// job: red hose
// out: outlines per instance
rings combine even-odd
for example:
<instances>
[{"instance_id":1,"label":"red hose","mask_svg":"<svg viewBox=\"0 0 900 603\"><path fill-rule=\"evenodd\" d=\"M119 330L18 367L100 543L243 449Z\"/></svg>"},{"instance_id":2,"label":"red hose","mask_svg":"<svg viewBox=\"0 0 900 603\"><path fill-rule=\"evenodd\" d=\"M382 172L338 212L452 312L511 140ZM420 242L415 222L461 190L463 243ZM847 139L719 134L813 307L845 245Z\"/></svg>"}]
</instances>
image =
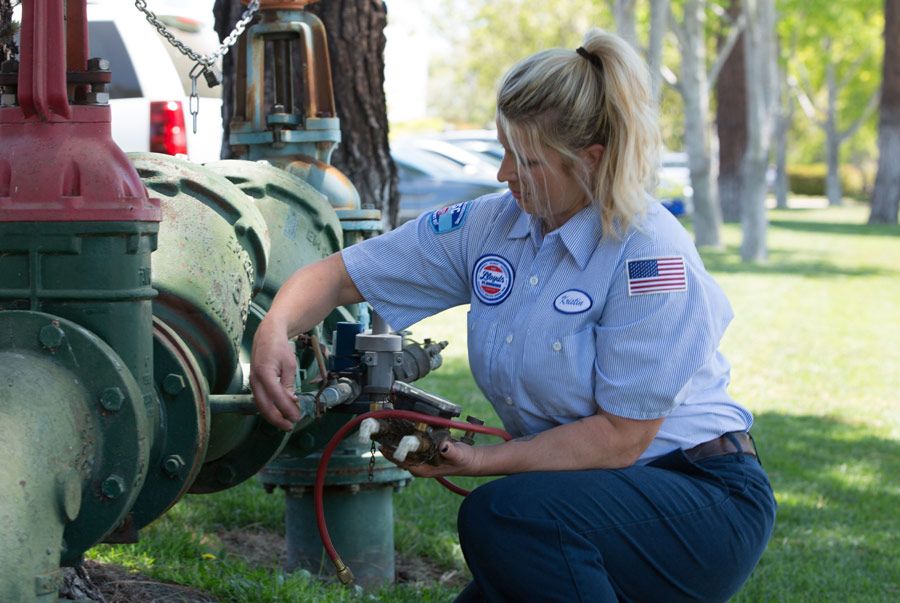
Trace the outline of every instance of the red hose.
<instances>
[{"instance_id":1,"label":"red hose","mask_svg":"<svg viewBox=\"0 0 900 603\"><path fill-rule=\"evenodd\" d=\"M324 448L318 465L314 487L314 504L317 525L324 548L336 568L338 576L342 583L349 584L353 579L352 574L335 549L327 529L324 513L324 485L327 467L331 457L338 444L361 422L367 418L399 418L445 428L450 428L496 436L508 441L512 437L503 430L475 424L465 423L412 411L390 409L369 412L356 416L339 429ZM465 496L469 492L459 487L442 477L437 477L439 482L453 492Z\"/></svg>"}]
</instances>

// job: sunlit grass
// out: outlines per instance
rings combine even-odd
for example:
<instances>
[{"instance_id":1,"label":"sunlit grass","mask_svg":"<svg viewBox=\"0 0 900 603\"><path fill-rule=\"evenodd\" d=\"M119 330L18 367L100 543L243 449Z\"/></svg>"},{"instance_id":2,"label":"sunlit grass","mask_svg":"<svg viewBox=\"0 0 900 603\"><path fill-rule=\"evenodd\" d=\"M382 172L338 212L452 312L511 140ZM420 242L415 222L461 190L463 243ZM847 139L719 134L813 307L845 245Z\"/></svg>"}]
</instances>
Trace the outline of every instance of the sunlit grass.
<instances>
[{"instance_id":1,"label":"sunlit grass","mask_svg":"<svg viewBox=\"0 0 900 603\"><path fill-rule=\"evenodd\" d=\"M732 366L731 394L756 414L755 432L780 505L775 535L757 570L735 600L743 602L900 601L900 399L900 227L865 227L867 208L856 206L841 209L772 211L769 235L770 261L749 267L738 260L739 229L729 224L724 231L725 251L703 251L703 258L731 300L736 315L722 344ZM352 591L300 575L285 575L276 564L252 565L222 543L223 530L245 529L282 534L283 494L265 494L255 480L216 495L190 496L145 531L137 545L96 547L89 555L157 578L194 586L227 601L359 601ZM431 481L417 480L394 496L396 548L402 557L423 558L440 571L457 572L457 581L466 575L454 525L460 498ZM449 340L442 368L417 384L463 406L465 412L499 427L498 420L473 383L466 359L465 308L456 308L413 327L415 337ZM375 600L388 602L451 601L458 587L434 583L427 586L393 586L373 593ZM459 479L462 486L472 488L479 480Z\"/></svg>"}]
</instances>

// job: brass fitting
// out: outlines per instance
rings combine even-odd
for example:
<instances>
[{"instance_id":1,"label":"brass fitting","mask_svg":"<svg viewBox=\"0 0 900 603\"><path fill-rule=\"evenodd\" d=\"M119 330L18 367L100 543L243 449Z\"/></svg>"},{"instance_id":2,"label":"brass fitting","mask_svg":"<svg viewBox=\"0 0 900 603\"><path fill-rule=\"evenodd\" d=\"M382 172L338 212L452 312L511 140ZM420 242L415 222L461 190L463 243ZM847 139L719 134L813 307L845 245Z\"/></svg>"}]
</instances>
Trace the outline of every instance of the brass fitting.
<instances>
[{"instance_id":1,"label":"brass fitting","mask_svg":"<svg viewBox=\"0 0 900 603\"><path fill-rule=\"evenodd\" d=\"M352 583L354 579L354 577L350 569L344 563L341 558L337 558L334 562L337 572L337 576L341 583L345 585L348 585Z\"/></svg>"}]
</instances>

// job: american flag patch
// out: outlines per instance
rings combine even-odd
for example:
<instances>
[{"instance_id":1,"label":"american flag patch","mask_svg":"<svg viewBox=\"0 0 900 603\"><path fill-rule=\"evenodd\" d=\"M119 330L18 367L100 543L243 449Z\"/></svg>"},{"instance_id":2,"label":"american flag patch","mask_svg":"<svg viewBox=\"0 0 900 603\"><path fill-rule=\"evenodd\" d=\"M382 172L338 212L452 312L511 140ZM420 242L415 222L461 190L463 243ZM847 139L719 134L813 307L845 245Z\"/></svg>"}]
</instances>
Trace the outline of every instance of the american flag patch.
<instances>
[{"instance_id":1,"label":"american flag patch","mask_svg":"<svg viewBox=\"0 0 900 603\"><path fill-rule=\"evenodd\" d=\"M646 258L627 261L628 296L647 294L686 291L687 287L685 263L683 256L673 256L669 257Z\"/></svg>"}]
</instances>

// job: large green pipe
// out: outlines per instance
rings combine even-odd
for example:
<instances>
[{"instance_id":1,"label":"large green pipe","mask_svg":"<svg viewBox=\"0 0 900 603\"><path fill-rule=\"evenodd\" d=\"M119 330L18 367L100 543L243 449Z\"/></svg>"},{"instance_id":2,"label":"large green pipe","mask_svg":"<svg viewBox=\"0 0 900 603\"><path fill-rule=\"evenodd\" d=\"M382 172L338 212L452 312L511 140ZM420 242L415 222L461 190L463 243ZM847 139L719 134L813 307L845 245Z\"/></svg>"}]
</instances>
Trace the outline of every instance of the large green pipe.
<instances>
[{"instance_id":1,"label":"large green pipe","mask_svg":"<svg viewBox=\"0 0 900 603\"><path fill-rule=\"evenodd\" d=\"M65 525L79 514L84 485L78 467L79 459L71 454L84 448L75 410L85 412L89 402L87 392L78 384L76 376L49 359L13 351L0 352L0 438L6 451L4 462L0 464L0 549L0 591L3 601L56 601L58 569ZM91 433L84 443L93 442L97 434ZM68 402L62 409L59 404L60 399Z\"/></svg>"},{"instance_id":2,"label":"large green pipe","mask_svg":"<svg viewBox=\"0 0 900 603\"><path fill-rule=\"evenodd\" d=\"M0 599L4 602L55 600L59 565L75 563L85 550L108 535L124 519L143 485L149 454L150 432L141 388L116 352L96 335L69 320L38 312L0 311L0 440L4 446L4 462L0 464Z\"/></svg>"}]
</instances>

